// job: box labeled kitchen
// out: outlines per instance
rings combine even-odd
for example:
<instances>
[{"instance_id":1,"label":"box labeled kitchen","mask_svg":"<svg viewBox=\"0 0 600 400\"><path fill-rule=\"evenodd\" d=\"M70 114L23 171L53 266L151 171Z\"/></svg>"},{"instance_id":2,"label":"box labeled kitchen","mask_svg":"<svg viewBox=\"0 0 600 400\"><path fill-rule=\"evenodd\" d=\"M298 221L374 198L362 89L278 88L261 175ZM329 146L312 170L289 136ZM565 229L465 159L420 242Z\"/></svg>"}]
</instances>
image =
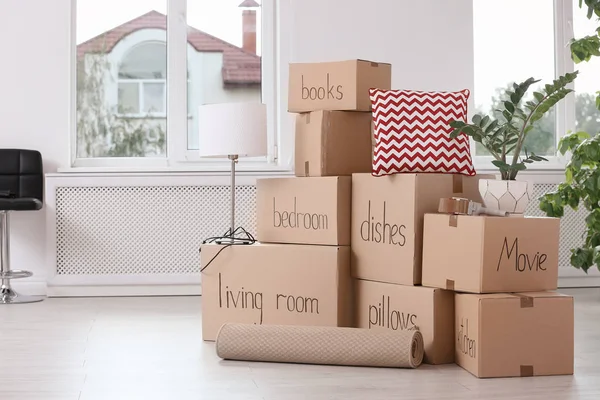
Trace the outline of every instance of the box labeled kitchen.
<instances>
[{"instance_id":1,"label":"box labeled kitchen","mask_svg":"<svg viewBox=\"0 0 600 400\"><path fill-rule=\"evenodd\" d=\"M352 272L354 277L367 280L410 285L421 283L421 266L423 219L425 213L437 212L440 198L456 196L464 197L480 202L481 198L478 188L478 180L485 175L470 177L461 175L443 174L414 174L406 173L377 177L367 174L352 174Z\"/></svg>"},{"instance_id":2,"label":"box labeled kitchen","mask_svg":"<svg viewBox=\"0 0 600 400\"><path fill-rule=\"evenodd\" d=\"M532 292L513 294L455 294L455 331L456 363L474 375L481 378L556 375L572 375L574 368L574 305L572 297L553 292Z\"/></svg>"},{"instance_id":3,"label":"box labeled kitchen","mask_svg":"<svg viewBox=\"0 0 600 400\"><path fill-rule=\"evenodd\" d=\"M204 244L201 248L202 275L202 330L203 340L214 341L222 324L232 322L240 323L320 326L353 326L352 285L349 270L349 247L272 244L258 244L225 246L214 244Z\"/></svg>"},{"instance_id":4,"label":"box labeled kitchen","mask_svg":"<svg viewBox=\"0 0 600 400\"><path fill-rule=\"evenodd\" d=\"M358 328L399 331L418 328L423 335L425 355L424 362L431 364L454 363L454 292L441 289L400 285L361 280L355 280L356 308L356 323Z\"/></svg>"},{"instance_id":5,"label":"box labeled kitchen","mask_svg":"<svg viewBox=\"0 0 600 400\"><path fill-rule=\"evenodd\" d=\"M425 218L423 254L423 285L473 293L488 293L553 290L557 288L560 226L559 218L529 217L512 218L489 216L453 216L442 214L427 214Z\"/></svg>"},{"instance_id":6,"label":"box labeled kitchen","mask_svg":"<svg viewBox=\"0 0 600 400\"><path fill-rule=\"evenodd\" d=\"M333 245L350 245L351 181L351 176L337 176L335 177L308 177L270 178L257 180L257 239L262 242Z\"/></svg>"},{"instance_id":7,"label":"box labeled kitchen","mask_svg":"<svg viewBox=\"0 0 600 400\"><path fill-rule=\"evenodd\" d=\"M371 173L373 149L371 142L371 113L365 112L323 111L308 112L296 115L295 144L295 175L300 177L311 176L349 176L355 173Z\"/></svg>"},{"instance_id":8,"label":"box labeled kitchen","mask_svg":"<svg viewBox=\"0 0 600 400\"><path fill-rule=\"evenodd\" d=\"M346 60L341 61L314 63L290 63L289 71L288 112L304 112L320 110L357 111L371 111L371 105L369 89L373 88L386 89L391 89L391 64L364 60Z\"/></svg>"}]
</instances>

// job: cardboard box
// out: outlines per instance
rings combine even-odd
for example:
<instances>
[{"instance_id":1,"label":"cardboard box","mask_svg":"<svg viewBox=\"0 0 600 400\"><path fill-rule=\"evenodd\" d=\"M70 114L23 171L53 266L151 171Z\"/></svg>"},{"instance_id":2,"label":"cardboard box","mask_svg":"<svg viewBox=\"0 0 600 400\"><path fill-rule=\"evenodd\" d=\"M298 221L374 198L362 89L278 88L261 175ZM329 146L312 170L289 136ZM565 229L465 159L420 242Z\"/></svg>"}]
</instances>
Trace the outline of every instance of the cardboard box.
<instances>
[{"instance_id":1,"label":"cardboard box","mask_svg":"<svg viewBox=\"0 0 600 400\"><path fill-rule=\"evenodd\" d=\"M381 63L363 60L348 60L344 61L315 63L291 63L289 69L288 112L303 112L321 110L371 111L371 105L369 89L373 88L386 89L391 89L391 64Z\"/></svg>"},{"instance_id":2,"label":"cardboard box","mask_svg":"<svg viewBox=\"0 0 600 400\"><path fill-rule=\"evenodd\" d=\"M373 149L371 143L371 113L359 112L331 111L316 111L308 113L304 113L296 115L295 144L295 175L300 177L307 176L349 176L355 173L371 173L372 166Z\"/></svg>"},{"instance_id":3,"label":"cardboard box","mask_svg":"<svg viewBox=\"0 0 600 400\"><path fill-rule=\"evenodd\" d=\"M488 216L453 216L441 214L427 214L425 218L423 256L423 285L448 289L461 292L486 293L536 291L553 290L557 288L559 239L560 222L558 218L536 217L509 218Z\"/></svg>"},{"instance_id":4,"label":"cardboard box","mask_svg":"<svg viewBox=\"0 0 600 400\"><path fill-rule=\"evenodd\" d=\"M376 330L404 330L411 329L417 326L423 335L425 352L424 362L431 364L454 363L454 293L446 290L414 286L408 286L361 280L355 280L356 302L356 319L357 327Z\"/></svg>"},{"instance_id":5,"label":"cardboard box","mask_svg":"<svg viewBox=\"0 0 600 400\"><path fill-rule=\"evenodd\" d=\"M270 244L258 244L225 246L213 244L202 245L201 250L202 267L208 266L202 273L202 340L215 341L219 329L224 323L233 322L240 323L346 327L353 325L352 284L349 272L349 247Z\"/></svg>"},{"instance_id":6,"label":"cardboard box","mask_svg":"<svg viewBox=\"0 0 600 400\"><path fill-rule=\"evenodd\" d=\"M455 294L456 316L455 339L456 347L456 363L479 378L555 375L571 375L574 370L574 305L572 297L552 292L536 292L516 294L489 294L485 295L467 294Z\"/></svg>"},{"instance_id":7,"label":"cardboard box","mask_svg":"<svg viewBox=\"0 0 600 400\"><path fill-rule=\"evenodd\" d=\"M351 176L346 177L280 178L257 179L257 239L262 242L335 245L350 245L351 190Z\"/></svg>"},{"instance_id":8,"label":"cardboard box","mask_svg":"<svg viewBox=\"0 0 600 400\"><path fill-rule=\"evenodd\" d=\"M477 181L485 175L471 177L448 174L417 174L403 173L374 178L371 174L353 174L352 179L352 269L354 277L367 280L410 285L421 283L421 268L423 217L425 213L437 212L440 198L444 197L459 196L470 198L481 202Z\"/></svg>"}]
</instances>

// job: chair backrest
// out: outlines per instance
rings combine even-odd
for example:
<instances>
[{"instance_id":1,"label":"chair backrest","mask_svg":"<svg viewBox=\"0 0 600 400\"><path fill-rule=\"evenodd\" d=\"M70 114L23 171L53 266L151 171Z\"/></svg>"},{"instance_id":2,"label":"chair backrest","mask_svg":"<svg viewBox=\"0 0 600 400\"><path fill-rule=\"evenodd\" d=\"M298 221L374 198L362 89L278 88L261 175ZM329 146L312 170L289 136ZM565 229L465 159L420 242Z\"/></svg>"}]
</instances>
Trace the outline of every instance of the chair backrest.
<instances>
[{"instance_id":1,"label":"chair backrest","mask_svg":"<svg viewBox=\"0 0 600 400\"><path fill-rule=\"evenodd\" d=\"M40 152L34 150L14 149L0 149L0 190L8 190L19 198L35 198L43 202L44 194L44 185L42 157Z\"/></svg>"}]
</instances>

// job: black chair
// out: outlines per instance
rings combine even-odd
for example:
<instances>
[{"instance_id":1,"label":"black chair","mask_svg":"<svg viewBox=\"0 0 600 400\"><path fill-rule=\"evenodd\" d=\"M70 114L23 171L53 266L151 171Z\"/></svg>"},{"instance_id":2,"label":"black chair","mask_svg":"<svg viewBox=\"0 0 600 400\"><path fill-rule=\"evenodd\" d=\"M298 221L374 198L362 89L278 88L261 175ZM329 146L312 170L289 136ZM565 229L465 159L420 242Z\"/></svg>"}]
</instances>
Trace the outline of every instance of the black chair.
<instances>
[{"instance_id":1,"label":"black chair","mask_svg":"<svg viewBox=\"0 0 600 400\"><path fill-rule=\"evenodd\" d=\"M11 287L10 283L12 279L26 278L32 276L31 272L23 270L10 270L9 214L14 211L36 211L43 208L43 195L44 189L42 156L38 151L15 149L0 149L0 277L1 281L0 292L0 304L23 303L29 303L43 300L46 296L27 296L16 293Z\"/></svg>"}]
</instances>

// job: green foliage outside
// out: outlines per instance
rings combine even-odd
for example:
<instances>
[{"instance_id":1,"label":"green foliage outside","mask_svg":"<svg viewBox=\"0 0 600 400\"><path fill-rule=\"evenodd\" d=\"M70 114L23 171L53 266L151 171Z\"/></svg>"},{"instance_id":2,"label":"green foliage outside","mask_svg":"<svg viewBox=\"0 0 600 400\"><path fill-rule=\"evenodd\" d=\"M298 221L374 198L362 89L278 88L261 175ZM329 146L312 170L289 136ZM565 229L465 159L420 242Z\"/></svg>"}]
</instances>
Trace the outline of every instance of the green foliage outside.
<instances>
[{"instance_id":1,"label":"green foliage outside","mask_svg":"<svg viewBox=\"0 0 600 400\"><path fill-rule=\"evenodd\" d=\"M571 153L571 159L565 168L565 181L558 186L557 190L548 193L540 198L540 209L552 217L562 217L566 207L576 210L580 207L584 207L588 214L585 220L586 224L586 230L582 246L575 248L571 250L571 265L586 272L595 265L600 270L600 136L596 127L588 125L584 127L578 125L578 131L565 135L559 143L559 153L564 154ZM570 46L573 60L577 63L590 61L594 57L600 56L600 26L594 33L582 38L573 41ZM585 10L589 19L600 17L600 0L580 0L579 7ZM600 110L600 97L596 97L595 106Z\"/></svg>"},{"instance_id":2,"label":"green foliage outside","mask_svg":"<svg viewBox=\"0 0 600 400\"><path fill-rule=\"evenodd\" d=\"M125 110L110 109L107 103L105 94L106 80L106 71L110 70L111 66L105 54L99 53L89 55L83 60L78 61L77 82L77 156L82 158L97 157L141 157L165 154L166 140L165 130L163 126L164 119L140 118L134 118L119 116Z\"/></svg>"}]
</instances>

